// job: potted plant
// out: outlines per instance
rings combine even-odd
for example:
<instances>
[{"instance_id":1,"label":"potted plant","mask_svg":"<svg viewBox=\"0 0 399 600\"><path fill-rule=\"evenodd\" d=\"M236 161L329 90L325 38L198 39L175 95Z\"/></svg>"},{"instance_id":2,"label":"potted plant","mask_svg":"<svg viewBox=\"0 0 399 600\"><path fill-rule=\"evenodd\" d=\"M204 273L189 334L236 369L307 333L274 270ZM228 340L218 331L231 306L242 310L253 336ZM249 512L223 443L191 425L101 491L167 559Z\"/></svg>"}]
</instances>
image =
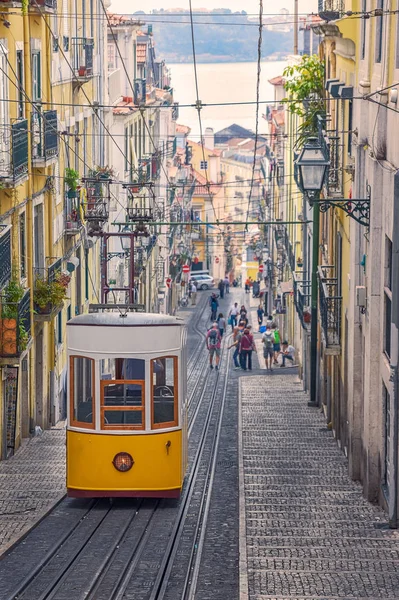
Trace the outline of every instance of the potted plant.
<instances>
[{"instance_id":1,"label":"potted plant","mask_svg":"<svg viewBox=\"0 0 399 600\"><path fill-rule=\"evenodd\" d=\"M58 273L53 281L50 282L42 277L37 277L35 282L33 298L38 312L46 314L50 313L53 308L58 306L66 299L67 295L66 291L70 280L70 276L63 273Z\"/></svg>"},{"instance_id":2,"label":"potted plant","mask_svg":"<svg viewBox=\"0 0 399 600\"><path fill-rule=\"evenodd\" d=\"M303 259L300 257L298 257L297 260L297 264L298 268L302 268L303 266Z\"/></svg>"},{"instance_id":3,"label":"potted plant","mask_svg":"<svg viewBox=\"0 0 399 600\"><path fill-rule=\"evenodd\" d=\"M87 68L84 66L80 66L78 69L78 73L80 77L82 77L86 76L87 72Z\"/></svg>"},{"instance_id":4,"label":"potted plant","mask_svg":"<svg viewBox=\"0 0 399 600\"><path fill-rule=\"evenodd\" d=\"M65 173L65 178L64 176L65 183L68 187L68 198L77 198L77 190L78 186L79 176L78 172L74 169L66 168Z\"/></svg>"},{"instance_id":5,"label":"potted plant","mask_svg":"<svg viewBox=\"0 0 399 600\"><path fill-rule=\"evenodd\" d=\"M96 166L91 172L91 177L103 179L110 179L115 178L116 174L113 168L107 165L106 165L102 167L100 166Z\"/></svg>"},{"instance_id":6,"label":"potted plant","mask_svg":"<svg viewBox=\"0 0 399 600\"><path fill-rule=\"evenodd\" d=\"M18 312L18 304L24 295L25 291L16 278L12 278L9 282L3 292L1 312L1 354L10 356L17 354L17 334ZM26 338L26 347L29 337L23 325L19 325L20 332L24 333L24 338Z\"/></svg>"}]
</instances>

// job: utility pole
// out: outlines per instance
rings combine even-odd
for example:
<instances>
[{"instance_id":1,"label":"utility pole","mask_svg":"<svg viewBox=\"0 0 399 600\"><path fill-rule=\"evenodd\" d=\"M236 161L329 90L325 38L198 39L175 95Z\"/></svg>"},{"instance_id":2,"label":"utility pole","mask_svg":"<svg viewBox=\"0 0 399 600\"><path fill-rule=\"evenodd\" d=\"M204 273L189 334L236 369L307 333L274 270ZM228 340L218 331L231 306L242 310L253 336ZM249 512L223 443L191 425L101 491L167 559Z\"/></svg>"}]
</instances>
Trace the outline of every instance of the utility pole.
<instances>
[{"instance_id":1,"label":"utility pole","mask_svg":"<svg viewBox=\"0 0 399 600\"><path fill-rule=\"evenodd\" d=\"M294 0L294 55L298 55L298 0Z\"/></svg>"}]
</instances>

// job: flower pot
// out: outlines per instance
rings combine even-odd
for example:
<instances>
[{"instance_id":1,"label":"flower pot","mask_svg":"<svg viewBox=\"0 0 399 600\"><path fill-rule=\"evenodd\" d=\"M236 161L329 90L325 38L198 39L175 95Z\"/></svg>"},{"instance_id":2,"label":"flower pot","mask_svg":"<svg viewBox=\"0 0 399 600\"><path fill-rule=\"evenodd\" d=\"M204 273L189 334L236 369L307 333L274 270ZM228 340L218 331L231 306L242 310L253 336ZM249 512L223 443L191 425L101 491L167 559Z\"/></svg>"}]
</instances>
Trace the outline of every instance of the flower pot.
<instances>
[{"instance_id":1,"label":"flower pot","mask_svg":"<svg viewBox=\"0 0 399 600\"><path fill-rule=\"evenodd\" d=\"M85 76L87 72L87 68L85 67L79 67L78 72L79 76L81 76L81 77Z\"/></svg>"},{"instance_id":2,"label":"flower pot","mask_svg":"<svg viewBox=\"0 0 399 600\"><path fill-rule=\"evenodd\" d=\"M311 321L311 314L307 312L304 312L303 314L303 318L305 323L310 323Z\"/></svg>"},{"instance_id":3,"label":"flower pot","mask_svg":"<svg viewBox=\"0 0 399 600\"><path fill-rule=\"evenodd\" d=\"M297 262L297 266L298 268L302 268L303 267L303 263Z\"/></svg>"},{"instance_id":4,"label":"flower pot","mask_svg":"<svg viewBox=\"0 0 399 600\"><path fill-rule=\"evenodd\" d=\"M77 190L70 190L72 189L68 190L67 194L68 198L76 198L77 196Z\"/></svg>"},{"instance_id":5,"label":"flower pot","mask_svg":"<svg viewBox=\"0 0 399 600\"><path fill-rule=\"evenodd\" d=\"M1 354L4 356L12 356L17 354L17 320L12 318L2 318L1 321Z\"/></svg>"}]
</instances>

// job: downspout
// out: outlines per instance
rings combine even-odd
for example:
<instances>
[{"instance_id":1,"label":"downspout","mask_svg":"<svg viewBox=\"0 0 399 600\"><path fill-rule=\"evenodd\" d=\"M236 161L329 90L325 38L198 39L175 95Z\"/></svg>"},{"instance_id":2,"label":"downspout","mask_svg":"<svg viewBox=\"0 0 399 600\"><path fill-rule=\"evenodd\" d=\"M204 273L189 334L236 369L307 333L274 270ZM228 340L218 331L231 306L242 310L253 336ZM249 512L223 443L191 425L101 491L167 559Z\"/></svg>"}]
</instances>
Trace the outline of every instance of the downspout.
<instances>
[{"instance_id":1,"label":"downspout","mask_svg":"<svg viewBox=\"0 0 399 600\"><path fill-rule=\"evenodd\" d=\"M389 524L390 528L397 528L398 524L398 505L399 483L398 471L399 459L399 374L398 370L399 336L399 240L397 235L392 235L392 303L391 326L391 359L390 363L392 388L392 400L393 430L392 434L393 464L391 479L388 483L390 491L388 502ZM399 171L396 171L394 178L393 226L393 232L398 231L399 225Z\"/></svg>"}]
</instances>

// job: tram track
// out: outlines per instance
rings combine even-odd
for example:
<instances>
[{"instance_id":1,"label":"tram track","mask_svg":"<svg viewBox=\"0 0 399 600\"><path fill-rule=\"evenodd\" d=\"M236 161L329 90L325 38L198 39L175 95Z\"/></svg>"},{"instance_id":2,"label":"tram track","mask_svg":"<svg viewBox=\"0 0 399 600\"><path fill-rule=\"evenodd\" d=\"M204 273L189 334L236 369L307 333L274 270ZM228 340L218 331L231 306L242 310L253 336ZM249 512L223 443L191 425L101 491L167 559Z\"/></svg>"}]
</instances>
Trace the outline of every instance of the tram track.
<instances>
[{"instance_id":1,"label":"tram track","mask_svg":"<svg viewBox=\"0 0 399 600\"><path fill-rule=\"evenodd\" d=\"M191 461L180 502L165 500L146 500L133 502L118 500L110 504L107 500L93 501L85 514L39 563L36 568L7 596L7 600L104 600L119 600L130 598L146 600L193 599L197 583L208 516L224 410L229 370L227 346L225 338L221 358L221 370L213 373L212 381L207 380L208 357L203 344L199 344L191 373L198 373L190 394L189 406L192 410L189 420L190 445L197 449ZM206 308L206 304L195 324L196 333L203 336L199 326ZM176 576L175 570L182 571L182 556L186 557L185 574ZM183 582L179 592L171 590L172 581ZM154 579L149 582L148 571L154 572ZM202 349L203 361L197 362ZM163 532L161 538L164 543L159 544L159 534ZM97 563L93 571L93 559Z\"/></svg>"}]
</instances>

